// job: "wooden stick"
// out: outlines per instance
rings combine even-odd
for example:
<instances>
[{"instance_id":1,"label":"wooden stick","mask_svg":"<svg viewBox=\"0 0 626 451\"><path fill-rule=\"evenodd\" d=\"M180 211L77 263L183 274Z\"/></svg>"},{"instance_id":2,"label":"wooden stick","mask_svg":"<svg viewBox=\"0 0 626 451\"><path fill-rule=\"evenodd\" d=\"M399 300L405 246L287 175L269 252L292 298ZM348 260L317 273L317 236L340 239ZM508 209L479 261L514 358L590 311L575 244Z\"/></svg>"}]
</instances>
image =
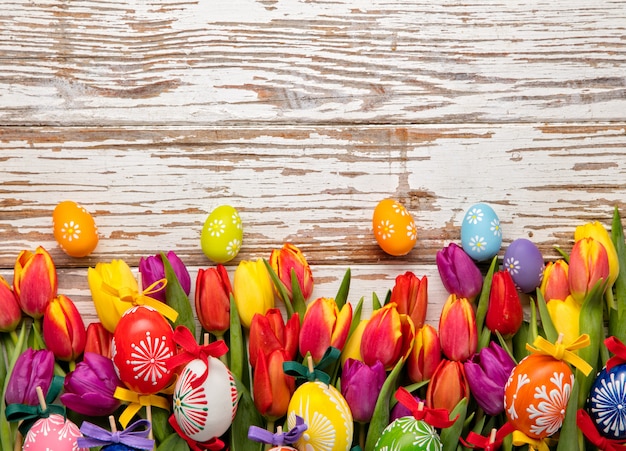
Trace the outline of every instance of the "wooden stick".
<instances>
[{"instance_id":1,"label":"wooden stick","mask_svg":"<svg viewBox=\"0 0 626 451\"><path fill-rule=\"evenodd\" d=\"M45 397L42 390L40 386L36 386L36 391L38 398L42 411L44 411L47 409L47 405L45 399Z\"/></svg>"},{"instance_id":2,"label":"wooden stick","mask_svg":"<svg viewBox=\"0 0 626 451\"><path fill-rule=\"evenodd\" d=\"M116 422L113 416L111 415L107 418L109 418L109 421L112 434L113 433L117 432L117 429Z\"/></svg>"},{"instance_id":3,"label":"wooden stick","mask_svg":"<svg viewBox=\"0 0 626 451\"><path fill-rule=\"evenodd\" d=\"M496 438L497 430L496 428L492 428L490 435L489 442L489 444L495 443Z\"/></svg>"}]
</instances>

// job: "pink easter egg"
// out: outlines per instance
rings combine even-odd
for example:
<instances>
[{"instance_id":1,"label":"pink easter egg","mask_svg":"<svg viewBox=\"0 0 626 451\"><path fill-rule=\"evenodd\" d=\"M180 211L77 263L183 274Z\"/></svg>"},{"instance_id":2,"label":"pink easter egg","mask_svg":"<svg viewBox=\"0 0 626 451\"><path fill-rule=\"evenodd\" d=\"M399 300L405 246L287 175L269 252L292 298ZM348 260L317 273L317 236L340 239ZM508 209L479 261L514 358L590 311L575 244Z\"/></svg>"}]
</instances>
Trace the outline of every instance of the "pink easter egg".
<instances>
[{"instance_id":1,"label":"pink easter egg","mask_svg":"<svg viewBox=\"0 0 626 451\"><path fill-rule=\"evenodd\" d=\"M23 450L34 451L46 451L50 450L59 451L88 451L90 448L78 448L77 443L77 438L82 436L78 427L71 421L58 414L53 414L46 418L41 418L35 422L28 432L24 440Z\"/></svg>"}]
</instances>

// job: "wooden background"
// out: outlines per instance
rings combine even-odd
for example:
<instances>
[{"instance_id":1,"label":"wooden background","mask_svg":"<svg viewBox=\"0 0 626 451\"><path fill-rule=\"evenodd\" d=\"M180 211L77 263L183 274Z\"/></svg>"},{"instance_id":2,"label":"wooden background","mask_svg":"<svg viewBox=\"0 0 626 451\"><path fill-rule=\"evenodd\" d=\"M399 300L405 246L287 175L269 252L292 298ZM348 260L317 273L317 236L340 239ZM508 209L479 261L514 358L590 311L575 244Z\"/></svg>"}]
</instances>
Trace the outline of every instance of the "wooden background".
<instances>
[{"instance_id":1,"label":"wooden background","mask_svg":"<svg viewBox=\"0 0 626 451\"><path fill-rule=\"evenodd\" d=\"M445 295L434 262L435 252L450 242L459 242L462 215L474 202L488 202L496 209L504 230L504 246L520 236L534 240L547 260L556 258L555 244L569 251L576 225L597 219L609 227L615 205L626 215L626 5L620 1L527 1L203 0L2 0L0 17L0 273L10 281L18 251L42 245L52 253L59 272L59 290L77 302L88 323L96 319L87 286L86 267L119 258L136 267L140 257L174 249L188 266L194 280L198 268L212 265L198 246L201 227L211 209L226 203L238 208L244 224L244 243L239 256L228 265L232 272L239 261L264 257L288 240L301 248L312 266L316 284L314 296L333 296L347 267L353 272L350 302L391 289L395 276L408 270L429 277L429 321L436 323ZM55 205L66 198L82 203L96 218L101 242L91 257L69 258L55 245L50 218ZM375 203L388 196L403 202L415 218L419 236L416 248L404 258L390 257L377 248L370 221Z\"/></svg>"}]
</instances>

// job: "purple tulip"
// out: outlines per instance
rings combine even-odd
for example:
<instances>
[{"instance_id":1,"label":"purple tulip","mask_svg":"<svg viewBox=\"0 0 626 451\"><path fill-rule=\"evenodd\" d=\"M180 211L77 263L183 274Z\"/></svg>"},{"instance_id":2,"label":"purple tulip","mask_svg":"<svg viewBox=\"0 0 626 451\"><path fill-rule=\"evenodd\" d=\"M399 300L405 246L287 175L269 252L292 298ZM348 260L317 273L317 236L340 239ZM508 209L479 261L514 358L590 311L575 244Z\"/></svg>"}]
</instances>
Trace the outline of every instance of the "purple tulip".
<instances>
[{"instance_id":1,"label":"purple tulip","mask_svg":"<svg viewBox=\"0 0 626 451\"><path fill-rule=\"evenodd\" d=\"M441 280L446 290L451 294L455 294L457 297L466 298L471 301L480 293L483 281L481 272L469 255L460 247L454 243L451 243L436 253L436 261Z\"/></svg>"},{"instance_id":2,"label":"purple tulip","mask_svg":"<svg viewBox=\"0 0 626 451\"><path fill-rule=\"evenodd\" d=\"M350 358L345 361L341 384L341 391L351 410L355 421L364 423L370 421L379 395L386 378L386 372L384 366L379 360L374 365L370 366L361 361Z\"/></svg>"},{"instance_id":3,"label":"purple tulip","mask_svg":"<svg viewBox=\"0 0 626 451\"><path fill-rule=\"evenodd\" d=\"M35 350L28 348L17 359L8 382L5 399L7 405L14 404L39 405L39 401L36 389L40 387L45 395L48 392L54 375L54 354L48 350Z\"/></svg>"},{"instance_id":4,"label":"purple tulip","mask_svg":"<svg viewBox=\"0 0 626 451\"><path fill-rule=\"evenodd\" d=\"M69 409L80 414L90 416L104 416L112 414L120 405L120 401L115 398L114 394L117 387L122 385L115 371L112 360L96 353L85 352L83 360L77 364L75 370L66 375L64 386L64 392L60 397L61 402Z\"/></svg>"},{"instance_id":5,"label":"purple tulip","mask_svg":"<svg viewBox=\"0 0 626 451\"><path fill-rule=\"evenodd\" d=\"M489 415L496 415L500 413L504 410L504 388L511 372L515 366L515 362L506 351L494 342L490 342L489 347L484 348L478 353L475 354L464 363L464 367L468 383L470 390L480 407Z\"/></svg>"},{"instance_id":6,"label":"purple tulip","mask_svg":"<svg viewBox=\"0 0 626 451\"><path fill-rule=\"evenodd\" d=\"M165 270L161 255L157 254L146 258L142 257L139 263L139 270L141 274L143 287L144 289L159 280L165 278ZM166 256L184 292L189 295L191 287L191 280L190 275L186 267L180 258L173 251L169 251ZM165 296L166 290L162 289L149 295L149 296L162 302L166 301Z\"/></svg>"}]
</instances>

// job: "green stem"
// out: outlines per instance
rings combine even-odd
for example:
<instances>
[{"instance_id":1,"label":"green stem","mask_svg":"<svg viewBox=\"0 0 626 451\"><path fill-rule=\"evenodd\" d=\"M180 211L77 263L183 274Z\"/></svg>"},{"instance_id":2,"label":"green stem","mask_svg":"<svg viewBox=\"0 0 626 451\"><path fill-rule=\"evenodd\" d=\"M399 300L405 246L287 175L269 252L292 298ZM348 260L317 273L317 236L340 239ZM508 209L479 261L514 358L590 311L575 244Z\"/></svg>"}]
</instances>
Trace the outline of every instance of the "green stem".
<instances>
[{"instance_id":1,"label":"green stem","mask_svg":"<svg viewBox=\"0 0 626 451\"><path fill-rule=\"evenodd\" d=\"M363 423L359 422L358 424L357 422L359 429L359 445L362 451L365 447L366 431L366 425Z\"/></svg>"},{"instance_id":2,"label":"green stem","mask_svg":"<svg viewBox=\"0 0 626 451\"><path fill-rule=\"evenodd\" d=\"M12 340L14 345L16 345L18 342L19 338L17 332L14 330L10 332L10 336Z\"/></svg>"}]
</instances>

